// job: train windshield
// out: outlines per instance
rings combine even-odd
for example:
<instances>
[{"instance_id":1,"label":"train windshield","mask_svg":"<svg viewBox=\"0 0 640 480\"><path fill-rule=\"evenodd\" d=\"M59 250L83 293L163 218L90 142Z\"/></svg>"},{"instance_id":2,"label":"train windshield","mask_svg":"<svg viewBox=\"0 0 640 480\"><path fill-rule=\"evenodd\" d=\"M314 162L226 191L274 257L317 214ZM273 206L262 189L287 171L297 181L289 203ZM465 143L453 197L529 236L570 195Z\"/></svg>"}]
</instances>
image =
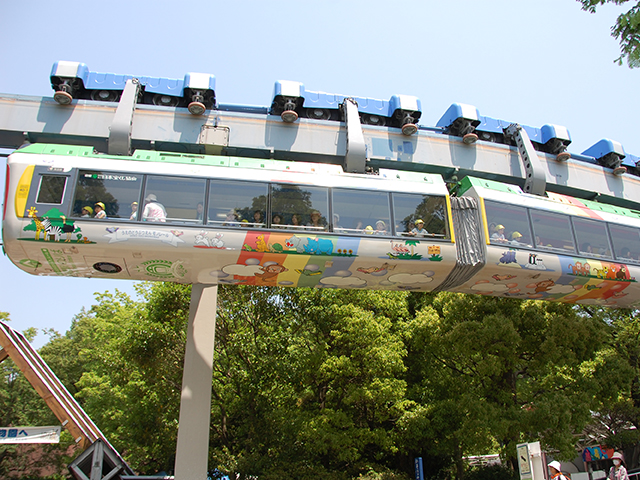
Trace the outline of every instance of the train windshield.
<instances>
[{"instance_id":1,"label":"train windshield","mask_svg":"<svg viewBox=\"0 0 640 480\"><path fill-rule=\"evenodd\" d=\"M41 175L40 182L36 201L37 203L56 204L62 204L63 201L66 183L68 176L46 175Z\"/></svg>"}]
</instances>

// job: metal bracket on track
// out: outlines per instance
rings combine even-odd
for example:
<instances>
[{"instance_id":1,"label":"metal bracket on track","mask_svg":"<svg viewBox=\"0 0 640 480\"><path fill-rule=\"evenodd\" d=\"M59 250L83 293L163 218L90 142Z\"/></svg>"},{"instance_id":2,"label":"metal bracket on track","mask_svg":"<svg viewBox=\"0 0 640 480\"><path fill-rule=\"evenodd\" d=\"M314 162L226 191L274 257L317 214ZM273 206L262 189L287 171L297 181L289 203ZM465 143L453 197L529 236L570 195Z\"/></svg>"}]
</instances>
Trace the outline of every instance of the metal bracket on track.
<instances>
[{"instance_id":1,"label":"metal bracket on track","mask_svg":"<svg viewBox=\"0 0 640 480\"><path fill-rule=\"evenodd\" d=\"M523 192L541 196L546 193L546 176L540 160L526 131L519 124L512 124L503 130L507 137L514 138L522 161L525 169L525 182Z\"/></svg>"},{"instance_id":2,"label":"metal bracket on track","mask_svg":"<svg viewBox=\"0 0 640 480\"><path fill-rule=\"evenodd\" d=\"M110 127L110 131L108 141L108 154L113 155L131 155L131 140L133 115L139 95L140 89L140 85L138 79L134 78L127 81Z\"/></svg>"},{"instance_id":3,"label":"metal bracket on track","mask_svg":"<svg viewBox=\"0 0 640 480\"><path fill-rule=\"evenodd\" d=\"M342 105L345 118L346 130L346 136L347 142L344 166L345 171L351 173L365 173L366 159L366 147L356 100L351 98L346 98Z\"/></svg>"}]
</instances>

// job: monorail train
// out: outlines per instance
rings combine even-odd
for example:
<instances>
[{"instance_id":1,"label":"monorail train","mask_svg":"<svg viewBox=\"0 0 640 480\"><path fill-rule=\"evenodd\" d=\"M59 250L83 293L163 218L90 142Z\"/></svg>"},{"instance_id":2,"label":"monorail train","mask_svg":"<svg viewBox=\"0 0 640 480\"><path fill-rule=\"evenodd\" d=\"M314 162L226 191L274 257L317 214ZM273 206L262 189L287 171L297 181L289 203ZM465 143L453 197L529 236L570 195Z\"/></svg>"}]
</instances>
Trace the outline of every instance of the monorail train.
<instances>
[{"instance_id":1,"label":"monorail train","mask_svg":"<svg viewBox=\"0 0 640 480\"><path fill-rule=\"evenodd\" d=\"M635 276L640 274L640 213L551 193L544 197L525 194L519 187L467 176L450 191L440 175L380 169L375 175L345 174L340 166L247 158L137 151L130 157L96 154L91 147L33 144L13 152L8 159L3 234L5 252L16 266L30 274L41 275L157 280L190 283L435 291L445 290L468 293L633 308L640 300L640 291Z\"/></svg>"}]
</instances>

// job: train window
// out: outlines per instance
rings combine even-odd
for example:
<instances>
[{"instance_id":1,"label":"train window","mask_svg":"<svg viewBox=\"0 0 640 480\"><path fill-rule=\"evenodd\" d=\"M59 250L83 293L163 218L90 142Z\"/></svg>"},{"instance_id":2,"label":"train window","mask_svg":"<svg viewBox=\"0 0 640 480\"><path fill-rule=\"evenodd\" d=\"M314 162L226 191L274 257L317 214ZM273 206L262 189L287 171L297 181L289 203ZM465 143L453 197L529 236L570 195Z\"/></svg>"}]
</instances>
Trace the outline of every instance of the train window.
<instances>
[{"instance_id":1,"label":"train window","mask_svg":"<svg viewBox=\"0 0 640 480\"><path fill-rule=\"evenodd\" d=\"M97 202L105 205L105 212L107 216L113 218L130 219L132 212L132 203L139 200L142 181L142 175L137 174L80 170L78 177L74 198L72 215L78 217L91 217L95 215L94 209Z\"/></svg>"},{"instance_id":2,"label":"train window","mask_svg":"<svg viewBox=\"0 0 640 480\"><path fill-rule=\"evenodd\" d=\"M42 175L40 178L40 183L36 203L57 204L62 204L67 178L67 176L47 175Z\"/></svg>"},{"instance_id":3,"label":"train window","mask_svg":"<svg viewBox=\"0 0 640 480\"><path fill-rule=\"evenodd\" d=\"M640 262L640 229L614 224L608 224L611 235L616 259L620 261Z\"/></svg>"},{"instance_id":4,"label":"train window","mask_svg":"<svg viewBox=\"0 0 640 480\"><path fill-rule=\"evenodd\" d=\"M145 187L145 197L141 217L141 221L164 221L172 223L189 224L202 223L202 211L198 212L198 204L202 204L205 197L206 179L162 176L148 176Z\"/></svg>"},{"instance_id":5,"label":"train window","mask_svg":"<svg viewBox=\"0 0 640 480\"><path fill-rule=\"evenodd\" d=\"M211 180L208 207L208 224L230 227L247 227L260 228L265 226L265 218L267 207L268 183L222 180Z\"/></svg>"},{"instance_id":6,"label":"train window","mask_svg":"<svg viewBox=\"0 0 640 480\"><path fill-rule=\"evenodd\" d=\"M389 194L385 192L369 191L335 188L332 192L333 223L332 227L334 232L355 234L368 233L382 235L390 235L390 215Z\"/></svg>"},{"instance_id":7,"label":"train window","mask_svg":"<svg viewBox=\"0 0 640 480\"><path fill-rule=\"evenodd\" d=\"M577 241L578 250L581 255L590 256L612 258L606 227L606 223L580 218L572 218Z\"/></svg>"},{"instance_id":8,"label":"train window","mask_svg":"<svg viewBox=\"0 0 640 480\"><path fill-rule=\"evenodd\" d=\"M574 253L576 251L570 226L570 221L568 216L555 213L536 210L530 210L532 223L536 241L536 248L546 250L553 250L562 253Z\"/></svg>"},{"instance_id":9,"label":"train window","mask_svg":"<svg viewBox=\"0 0 640 480\"><path fill-rule=\"evenodd\" d=\"M395 226L395 234L401 236L428 235L424 233L416 233L421 230L425 230L429 236L433 236L443 238L448 238L446 201L444 197L422 195L418 194L407 194L393 193L393 199ZM415 223L421 219L424 227L420 228Z\"/></svg>"},{"instance_id":10,"label":"train window","mask_svg":"<svg viewBox=\"0 0 640 480\"><path fill-rule=\"evenodd\" d=\"M512 205L508 205L490 201L485 201L485 205L490 241L493 244L531 247L533 245L531 231L526 208Z\"/></svg>"},{"instance_id":11,"label":"train window","mask_svg":"<svg viewBox=\"0 0 640 480\"><path fill-rule=\"evenodd\" d=\"M283 184L273 184L271 194L271 209L273 215L281 215L284 228L302 229L316 231L326 231L328 227L328 189L322 187L302 186Z\"/></svg>"}]
</instances>

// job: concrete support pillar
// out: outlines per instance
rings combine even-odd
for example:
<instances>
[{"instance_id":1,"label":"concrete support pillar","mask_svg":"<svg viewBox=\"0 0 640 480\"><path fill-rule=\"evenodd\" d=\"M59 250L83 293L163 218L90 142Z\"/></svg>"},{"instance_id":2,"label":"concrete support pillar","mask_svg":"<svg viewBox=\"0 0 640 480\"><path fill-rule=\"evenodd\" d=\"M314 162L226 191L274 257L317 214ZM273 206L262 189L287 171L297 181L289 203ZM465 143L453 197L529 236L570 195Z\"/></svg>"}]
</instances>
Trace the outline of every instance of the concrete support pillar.
<instances>
[{"instance_id":1,"label":"concrete support pillar","mask_svg":"<svg viewBox=\"0 0 640 480\"><path fill-rule=\"evenodd\" d=\"M217 285L194 284L192 289L184 367L176 456L175 473L175 480L203 480L207 479L212 377L217 297Z\"/></svg>"}]
</instances>

